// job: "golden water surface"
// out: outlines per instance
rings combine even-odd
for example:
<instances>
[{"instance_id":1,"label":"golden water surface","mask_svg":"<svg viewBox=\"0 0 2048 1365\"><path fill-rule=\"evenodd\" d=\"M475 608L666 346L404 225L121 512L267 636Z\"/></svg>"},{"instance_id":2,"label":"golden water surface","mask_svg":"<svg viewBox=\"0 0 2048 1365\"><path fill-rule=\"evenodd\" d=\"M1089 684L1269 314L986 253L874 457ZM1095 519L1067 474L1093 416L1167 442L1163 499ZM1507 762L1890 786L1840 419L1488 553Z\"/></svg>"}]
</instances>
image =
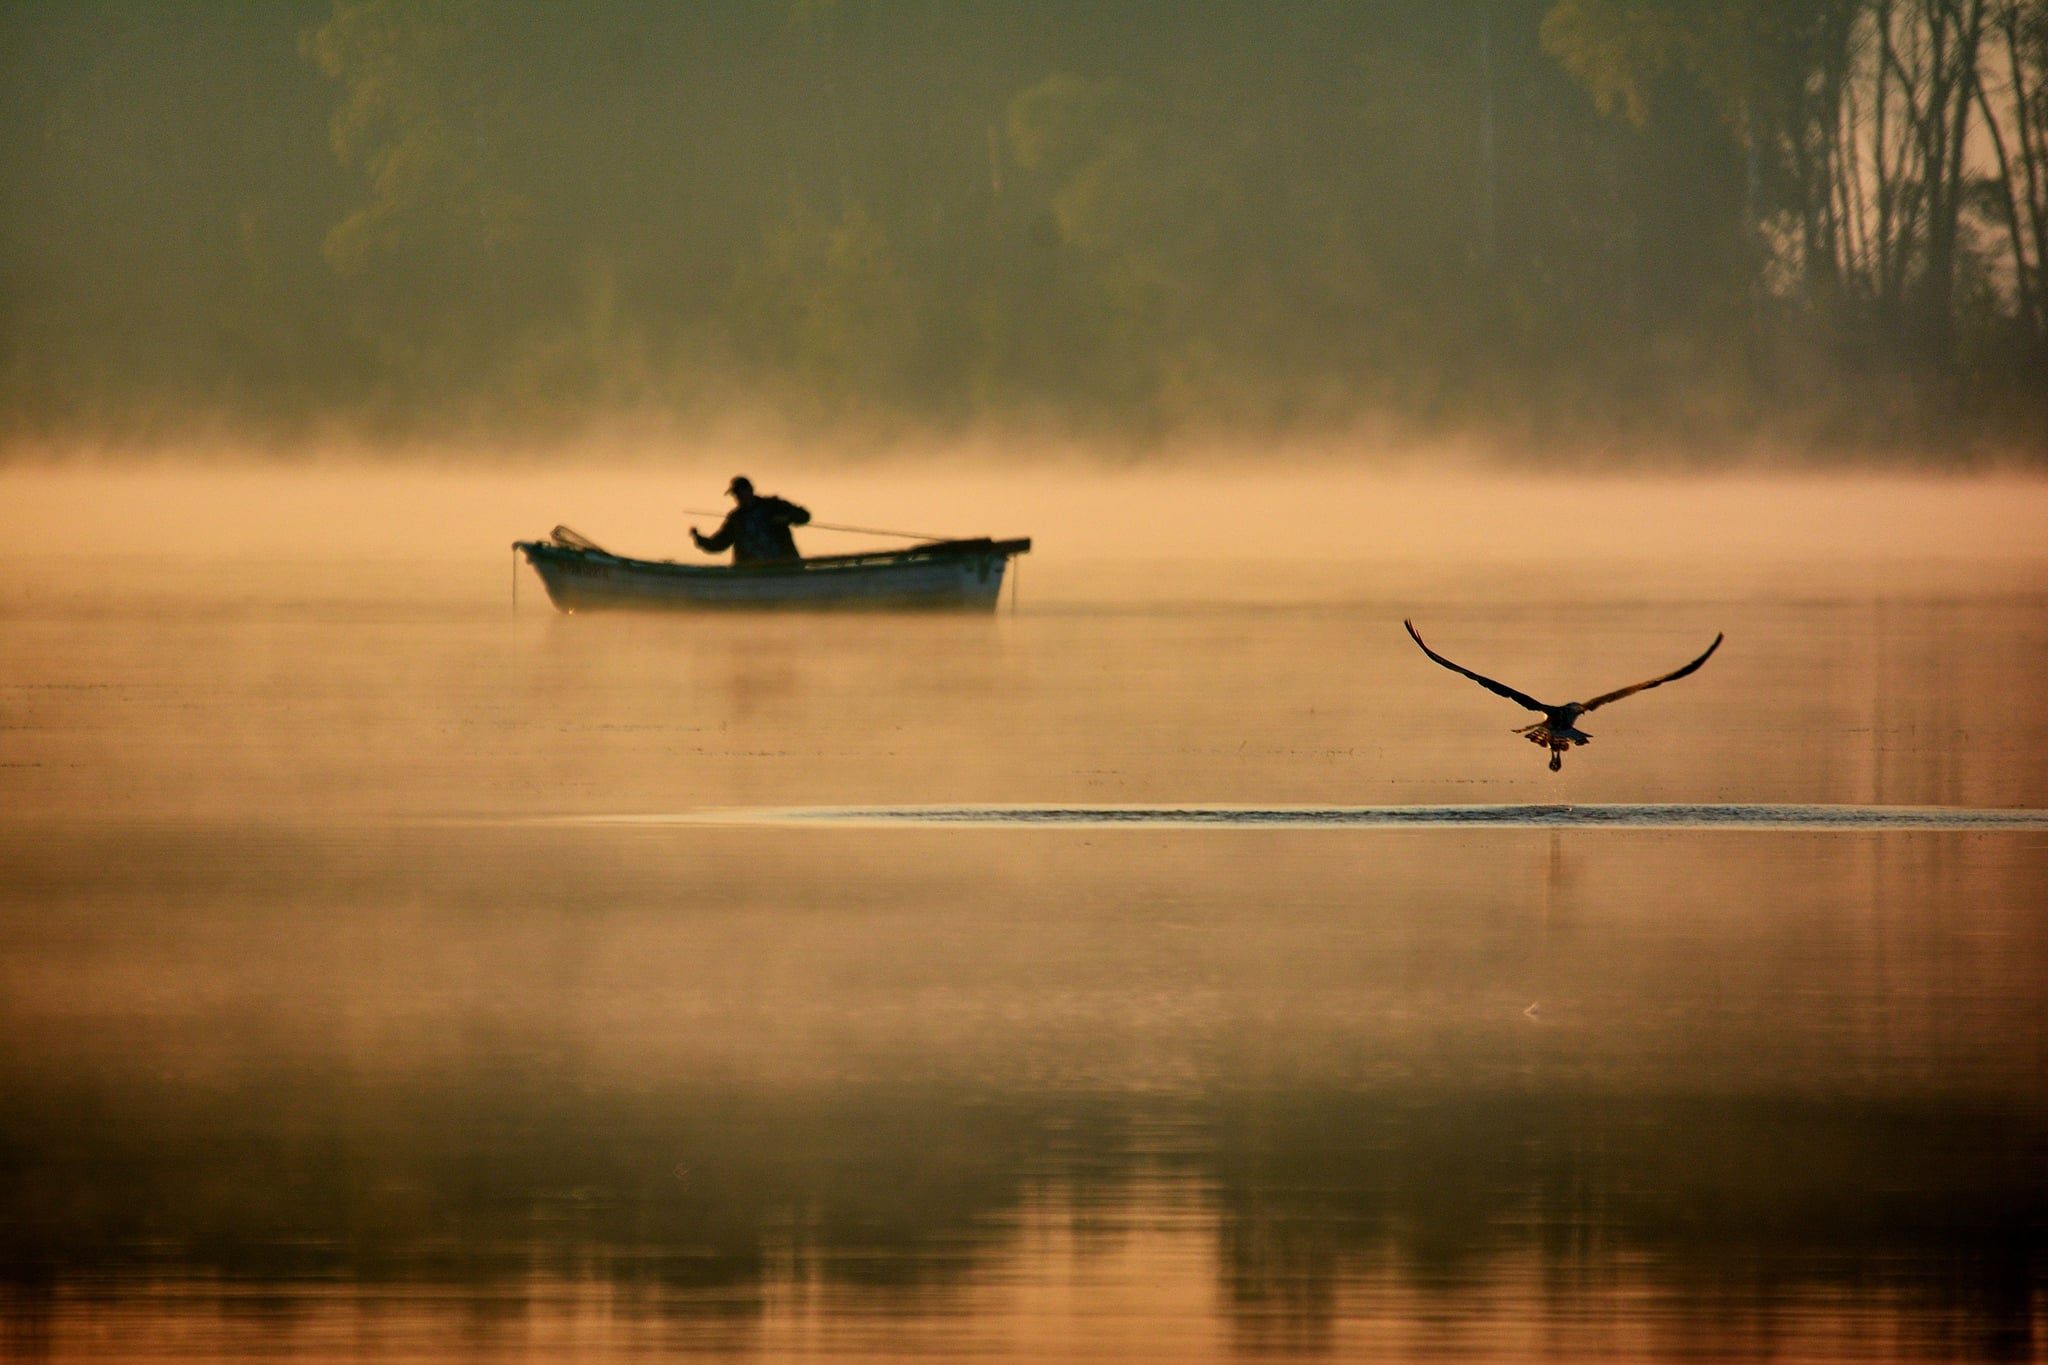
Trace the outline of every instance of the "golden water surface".
<instances>
[{"instance_id":1,"label":"golden water surface","mask_svg":"<svg viewBox=\"0 0 2048 1365\"><path fill-rule=\"evenodd\" d=\"M559 521L661 555L729 469L630 474L16 472L17 538L0 551L0 1347L5 1359L611 1359L685 1354L955 1358L2028 1359L2048 1354L2048 835L2037 830L964 828L584 819L862 805L1844 803L2048 808L2048 561L2032 546L2048 497L2031 484L1358 482L1122 475L1074 479L762 479L828 519L1036 536L1013 611L977 618L555 616L528 573L514 615L508 542ZM1623 685L1728 642L1699 674L1586 718L1595 739L1556 774L1510 728L1532 717L1422 659L1400 627L1411 615L1443 653L1555 701Z\"/></svg>"}]
</instances>

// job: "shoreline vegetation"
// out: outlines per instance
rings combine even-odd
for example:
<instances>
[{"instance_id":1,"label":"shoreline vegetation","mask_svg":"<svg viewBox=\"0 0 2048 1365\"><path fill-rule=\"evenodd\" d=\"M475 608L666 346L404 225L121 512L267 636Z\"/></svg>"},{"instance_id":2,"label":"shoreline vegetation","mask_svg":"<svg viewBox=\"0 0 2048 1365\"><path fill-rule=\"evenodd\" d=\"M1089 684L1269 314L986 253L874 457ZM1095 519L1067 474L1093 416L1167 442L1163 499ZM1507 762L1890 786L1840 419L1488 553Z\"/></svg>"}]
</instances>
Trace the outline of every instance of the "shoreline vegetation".
<instances>
[{"instance_id":1,"label":"shoreline vegetation","mask_svg":"<svg viewBox=\"0 0 2048 1365\"><path fill-rule=\"evenodd\" d=\"M602 432L774 431L881 453L925 444L1007 461L1011 446L1068 445L1136 461L1197 446L1345 444L1359 452L1470 446L1519 464L2039 466L2048 452L2048 10L2043 0L1491 0L1285 6L1227 0L1197 10L1040 0L929 7L889 0L555 6L532 0L303 0L256 7L170 2L11 5L1 16L0 464L57 452L223 443L295 457L334 443L404 449L582 442Z\"/></svg>"}]
</instances>

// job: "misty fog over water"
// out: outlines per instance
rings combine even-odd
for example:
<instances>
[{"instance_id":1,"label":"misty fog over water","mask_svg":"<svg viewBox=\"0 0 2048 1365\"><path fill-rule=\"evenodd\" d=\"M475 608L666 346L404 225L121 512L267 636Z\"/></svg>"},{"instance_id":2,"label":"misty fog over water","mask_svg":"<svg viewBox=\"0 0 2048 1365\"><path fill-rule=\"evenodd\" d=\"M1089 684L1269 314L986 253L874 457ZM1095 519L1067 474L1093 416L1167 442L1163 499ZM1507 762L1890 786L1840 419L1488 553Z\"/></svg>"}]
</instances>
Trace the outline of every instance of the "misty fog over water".
<instances>
[{"instance_id":1,"label":"misty fog over water","mask_svg":"<svg viewBox=\"0 0 2048 1365\"><path fill-rule=\"evenodd\" d=\"M916 829L598 823L568 818L830 805L1798 802L2048 808L2041 491L2027 482L1361 478L1334 472L835 469L728 450L683 469L51 468L5 475L26 539L0 552L0 1148L0 1352L19 1360L889 1355L1188 1359L1254 1357L2029 1359L2043 1341L2048 851L2032 831ZM685 556L689 516L738 467L828 519L1034 536L1016 603L988 617L558 615L525 567L515 616L508 541L565 520L622 549ZM1451 655L1547 694L1619 685L1729 640L1699 674L1593 716L1561 775L1510 729L1525 713L1422 659L1399 627L1411 615Z\"/></svg>"}]
</instances>

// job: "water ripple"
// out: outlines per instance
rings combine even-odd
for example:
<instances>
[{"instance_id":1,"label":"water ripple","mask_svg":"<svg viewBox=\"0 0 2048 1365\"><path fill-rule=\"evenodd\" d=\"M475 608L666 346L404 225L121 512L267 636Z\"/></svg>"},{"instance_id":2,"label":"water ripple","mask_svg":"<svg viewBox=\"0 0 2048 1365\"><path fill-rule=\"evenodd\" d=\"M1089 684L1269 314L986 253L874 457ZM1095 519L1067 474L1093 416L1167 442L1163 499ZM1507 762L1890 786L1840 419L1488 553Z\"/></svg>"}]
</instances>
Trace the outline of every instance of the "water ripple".
<instances>
[{"instance_id":1,"label":"water ripple","mask_svg":"<svg viewBox=\"0 0 2048 1365\"><path fill-rule=\"evenodd\" d=\"M1997 831L2048 829L2048 809L1804 804L1686 804L1548 804L1319 806L1135 805L932 805L712 808L674 812L566 817L565 823L607 825L820 825L876 827L969 827L1313 829L1336 828L1545 828Z\"/></svg>"}]
</instances>

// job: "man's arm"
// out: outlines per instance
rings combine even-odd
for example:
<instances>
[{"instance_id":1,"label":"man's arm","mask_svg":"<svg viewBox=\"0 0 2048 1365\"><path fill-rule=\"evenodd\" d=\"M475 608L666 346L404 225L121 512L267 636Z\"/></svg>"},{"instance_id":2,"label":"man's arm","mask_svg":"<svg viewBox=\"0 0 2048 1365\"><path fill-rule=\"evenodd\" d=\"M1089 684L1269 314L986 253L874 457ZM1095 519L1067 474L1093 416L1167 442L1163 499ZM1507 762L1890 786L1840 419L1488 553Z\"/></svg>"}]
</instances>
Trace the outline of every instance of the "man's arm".
<instances>
[{"instance_id":1,"label":"man's arm","mask_svg":"<svg viewBox=\"0 0 2048 1365\"><path fill-rule=\"evenodd\" d=\"M693 541L700 550L709 553L718 553L726 550L732 546L737 530L740 509L735 508L732 512L728 513L718 530L709 536L702 535L692 526L691 533Z\"/></svg>"},{"instance_id":2,"label":"man's arm","mask_svg":"<svg viewBox=\"0 0 2048 1365\"><path fill-rule=\"evenodd\" d=\"M810 514L806 508L779 497L775 497L769 500L776 519L785 525L803 525L809 522Z\"/></svg>"}]
</instances>

